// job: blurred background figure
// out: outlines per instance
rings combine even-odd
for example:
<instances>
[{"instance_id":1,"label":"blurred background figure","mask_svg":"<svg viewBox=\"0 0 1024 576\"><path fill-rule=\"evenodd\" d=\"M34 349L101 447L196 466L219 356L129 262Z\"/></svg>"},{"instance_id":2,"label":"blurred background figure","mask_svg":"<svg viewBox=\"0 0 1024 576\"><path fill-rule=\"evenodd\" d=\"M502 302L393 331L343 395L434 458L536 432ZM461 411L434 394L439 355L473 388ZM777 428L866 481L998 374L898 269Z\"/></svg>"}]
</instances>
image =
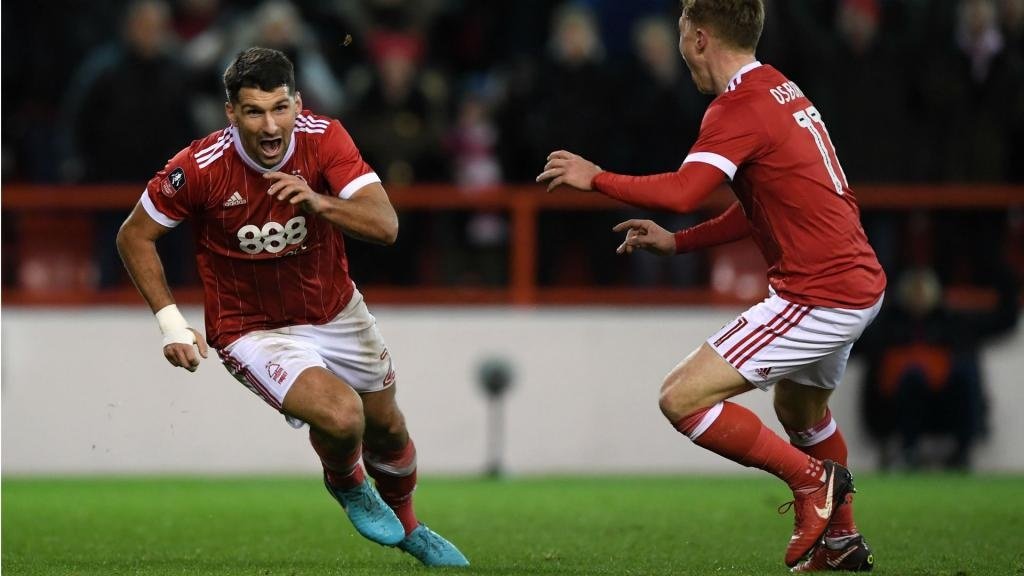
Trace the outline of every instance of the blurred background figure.
<instances>
[{"instance_id":1,"label":"blurred background figure","mask_svg":"<svg viewBox=\"0 0 1024 576\"><path fill-rule=\"evenodd\" d=\"M552 149L574 149L594 157L608 158L610 152L617 148L620 159L626 150L611 145L611 136L614 132L617 115L610 113L614 108L614 83L617 79L613 62L606 61L601 33L592 12L584 6L570 3L562 6L554 16L548 45L549 51L541 71L534 104L545 121L540 129L535 157L542 158Z\"/></svg>"},{"instance_id":2,"label":"blurred background figure","mask_svg":"<svg viewBox=\"0 0 1024 576\"><path fill-rule=\"evenodd\" d=\"M553 18L546 58L541 68L532 101L539 121L536 125L535 145L530 155L542 164L550 151L564 149L589 157L602 159L602 163L611 166L622 164L627 154L625 145L615 145L620 130L617 95L621 92L613 88L619 80L613 63L606 61L602 37L593 12L584 5L568 3L558 9ZM540 266L542 284L573 285L610 281L611 261L608 257L609 251L592 240L604 236L612 240L611 227L616 221L614 215L582 212L571 215L552 214L540 221L542 251Z\"/></svg>"},{"instance_id":3,"label":"blurred background figure","mask_svg":"<svg viewBox=\"0 0 1024 576\"><path fill-rule=\"evenodd\" d=\"M175 153L180 141L193 138L195 128L190 112L189 78L175 54L177 40L170 25L170 6L162 0L141 0L130 5L124 15L120 38L91 52L78 69L67 93L65 103L70 149L64 165L65 180L81 182L146 182L148 166L161 165ZM140 138L140 130L158 110L161 129L147 132Z\"/></svg>"},{"instance_id":4,"label":"blurred background figure","mask_svg":"<svg viewBox=\"0 0 1024 576\"><path fill-rule=\"evenodd\" d=\"M458 102L454 123L446 138L446 147L452 166L452 180L464 194L474 195L494 188L503 183L503 174L497 151L499 132L493 117L495 89L484 76L468 81ZM508 223L506 214L495 211L475 211L449 223L448 230L438 230L438 234L447 234L449 246L446 250L449 271L446 275L454 284L473 285L501 285L506 279Z\"/></svg>"},{"instance_id":5,"label":"blurred background figure","mask_svg":"<svg viewBox=\"0 0 1024 576\"><path fill-rule=\"evenodd\" d=\"M648 16L637 21L632 32L634 65L630 67L628 106L624 112L623 147L630 170L640 174L653 174L676 170L696 138L704 111L711 99L696 92L678 53L678 30L662 17ZM663 258L644 251L631 255L629 262L631 283L642 286L666 285L679 286L694 286L701 278L701 255L682 258ZM701 219L695 215L665 214L656 215L645 211L628 211L622 213L623 220L631 218L656 218L665 227L674 230L690 227Z\"/></svg>"},{"instance_id":6,"label":"blurred background figure","mask_svg":"<svg viewBox=\"0 0 1024 576\"><path fill-rule=\"evenodd\" d=\"M989 309L974 311L952 310L944 304L943 287L936 272L932 268L916 267L904 271L891 286L881 315L866 331L854 351L868 360L862 399L862 414L867 428L880 449L880 468L904 467L910 469L933 467L966 470L970 468L972 447L989 431L984 379L980 355L984 346L996 337L1011 333L1017 322L1017 284L1005 267L995 283L999 301ZM930 438L944 441L929 449Z\"/></svg>"},{"instance_id":7,"label":"blurred background figure","mask_svg":"<svg viewBox=\"0 0 1024 576\"><path fill-rule=\"evenodd\" d=\"M456 185L467 191L473 191L495 186L503 181L502 169L495 153L499 134L492 117L492 106L487 87L479 83L472 83L464 90L457 107L454 125L448 133L446 146L453 166L452 179Z\"/></svg>"},{"instance_id":8,"label":"blurred background figure","mask_svg":"<svg viewBox=\"0 0 1024 576\"><path fill-rule=\"evenodd\" d=\"M372 75L369 85L353 104L348 115L353 136L362 142L365 155L384 180L395 185L406 185L416 182L440 182L446 175L441 149L444 120L444 109L447 103L447 86L436 82L434 76L423 69L425 47L420 39L412 35L390 34L378 37L371 43Z\"/></svg>"},{"instance_id":9,"label":"blurred background figure","mask_svg":"<svg viewBox=\"0 0 1024 576\"><path fill-rule=\"evenodd\" d=\"M1001 0L1000 4L1001 10L997 20L1000 24L1004 39L1007 45L1006 50L1019 63L1024 63L1024 0ZM1024 141L1024 118L1015 126L1010 127L1008 138L1011 144L1009 163L1010 169L1008 181L1016 183L1024 182L1024 147L1018 144Z\"/></svg>"},{"instance_id":10,"label":"blurred background figure","mask_svg":"<svg viewBox=\"0 0 1024 576\"><path fill-rule=\"evenodd\" d=\"M318 114L333 116L340 112L344 104L343 89L323 55L317 37L303 20L296 6L286 0L267 0L258 6L250 18L241 20L235 30L234 48L225 56L228 61L238 52L250 46L260 46L279 50L287 55L295 65L296 83L303 98L303 105Z\"/></svg>"},{"instance_id":11,"label":"blurred background figure","mask_svg":"<svg viewBox=\"0 0 1024 576\"><path fill-rule=\"evenodd\" d=\"M181 142L191 140L197 133L191 110L190 78L176 54L177 40L172 28L170 6L162 0L138 0L125 10L118 39L93 50L78 68L65 96L64 114L67 137L62 173L65 181L83 183L119 182L145 184L153 166L162 166L177 150ZM123 282L123 273L112 241L127 212L127 208L121 211L99 213L95 223L94 246L98 287L109 287ZM190 238L167 243L172 256L166 259L168 280L177 283L194 276L191 258L187 257ZM158 114L159 126L150 123Z\"/></svg>"},{"instance_id":12,"label":"blurred background figure","mask_svg":"<svg viewBox=\"0 0 1024 576\"><path fill-rule=\"evenodd\" d=\"M930 62L923 81L923 93L926 112L924 126L931 141L935 143L927 176L932 180L968 182L995 182L1020 178L1021 166L1012 164L1013 159L1019 159L1020 138L1024 124L1024 66L1019 53L1013 51L1000 25L996 4L993 0L959 0L955 14L956 19L951 33L952 39Z\"/></svg>"},{"instance_id":13,"label":"blurred background figure","mask_svg":"<svg viewBox=\"0 0 1024 576\"><path fill-rule=\"evenodd\" d=\"M226 122L224 108L225 96L223 92L222 78L226 64L231 55L233 25L243 14L229 2L218 0L178 0L173 9L173 27L181 43L181 56L190 76L192 113L197 125L197 134L207 134L225 126Z\"/></svg>"},{"instance_id":14,"label":"blurred background figure","mask_svg":"<svg viewBox=\"0 0 1024 576\"><path fill-rule=\"evenodd\" d=\"M447 175L447 164L442 147L449 87L442 78L425 67L426 46L419 34L402 31L375 31L368 40L372 66L367 84L356 91L352 107L343 116L356 140L360 142L364 157L386 183L395 188L413 184L443 181ZM362 272L377 281L406 285L418 282L431 285L441 283L439 241L431 233L434 228L423 212L403 211L399 214L403 240L395 249L383 250L369 246L358 246L354 251L365 253L373 263L372 269Z\"/></svg>"}]
</instances>

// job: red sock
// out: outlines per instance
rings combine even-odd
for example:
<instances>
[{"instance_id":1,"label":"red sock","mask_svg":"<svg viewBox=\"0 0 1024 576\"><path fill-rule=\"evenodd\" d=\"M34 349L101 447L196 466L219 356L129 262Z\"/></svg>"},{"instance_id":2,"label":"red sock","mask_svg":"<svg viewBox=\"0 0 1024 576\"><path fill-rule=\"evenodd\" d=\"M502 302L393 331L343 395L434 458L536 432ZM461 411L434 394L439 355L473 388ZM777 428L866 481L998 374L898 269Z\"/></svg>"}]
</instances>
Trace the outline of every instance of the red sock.
<instances>
[{"instance_id":1,"label":"red sock","mask_svg":"<svg viewBox=\"0 0 1024 576\"><path fill-rule=\"evenodd\" d=\"M754 413L739 405L729 402L724 402L694 413L676 423L676 429L688 436L696 444L743 465L764 470L782 479L794 491L815 488L821 485L822 463L796 449L765 426Z\"/></svg>"},{"instance_id":2,"label":"red sock","mask_svg":"<svg viewBox=\"0 0 1024 576\"><path fill-rule=\"evenodd\" d=\"M360 485L365 478L362 468L359 464L360 450L358 446L351 453L339 455L335 453L331 446L321 438L319 434L310 429L309 438L310 442L321 461L327 481L333 487L339 489L350 489Z\"/></svg>"},{"instance_id":3,"label":"red sock","mask_svg":"<svg viewBox=\"0 0 1024 576\"><path fill-rule=\"evenodd\" d=\"M372 452L364 446L364 460L367 472L375 481L376 487L382 498L393 510L403 525L406 534L410 533L420 524L414 513L412 495L417 483L416 450L411 437L406 445L398 450L386 452Z\"/></svg>"},{"instance_id":4,"label":"red sock","mask_svg":"<svg viewBox=\"0 0 1024 576\"><path fill-rule=\"evenodd\" d=\"M787 429L792 444L805 453L820 460L830 459L844 466L847 464L848 449L843 436L832 416L830 410L827 410L824 418L819 423L804 431L795 431ZM854 521L852 500L854 494L849 494L845 505L838 508L826 533L826 537L835 538L857 534L858 530Z\"/></svg>"}]
</instances>

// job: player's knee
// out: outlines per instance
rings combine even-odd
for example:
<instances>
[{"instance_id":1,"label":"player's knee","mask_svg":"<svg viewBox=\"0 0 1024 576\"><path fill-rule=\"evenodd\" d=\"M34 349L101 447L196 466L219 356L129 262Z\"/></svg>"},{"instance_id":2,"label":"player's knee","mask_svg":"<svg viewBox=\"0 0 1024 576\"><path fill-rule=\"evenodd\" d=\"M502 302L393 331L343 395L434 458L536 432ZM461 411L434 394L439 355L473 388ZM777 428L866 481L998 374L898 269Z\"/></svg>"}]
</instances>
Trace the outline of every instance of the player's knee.
<instances>
[{"instance_id":1,"label":"player's knee","mask_svg":"<svg viewBox=\"0 0 1024 576\"><path fill-rule=\"evenodd\" d=\"M694 411L693 400L687 392L686 382L674 374L670 374L665 379L662 385L659 400L659 407L664 415L670 422L674 423Z\"/></svg>"},{"instance_id":2,"label":"player's knee","mask_svg":"<svg viewBox=\"0 0 1024 576\"><path fill-rule=\"evenodd\" d=\"M395 410L382 418L372 417L367 414L365 441L368 447L375 450L391 450L403 447L408 440L408 434L404 418L400 411Z\"/></svg>"},{"instance_id":3,"label":"player's knee","mask_svg":"<svg viewBox=\"0 0 1024 576\"><path fill-rule=\"evenodd\" d=\"M362 437L365 424L361 406L357 403L347 402L340 402L327 408L317 417L317 421L309 423L333 439L350 439Z\"/></svg>"},{"instance_id":4,"label":"player's knee","mask_svg":"<svg viewBox=\"0 0 1024 576\"><path fill-rule=\"evenodd\" d=\"M778 420L785 427L795 429L797 412L792 405L782 400L777 392L773 401L773 407Z\"/></svg>"}]
</instances>

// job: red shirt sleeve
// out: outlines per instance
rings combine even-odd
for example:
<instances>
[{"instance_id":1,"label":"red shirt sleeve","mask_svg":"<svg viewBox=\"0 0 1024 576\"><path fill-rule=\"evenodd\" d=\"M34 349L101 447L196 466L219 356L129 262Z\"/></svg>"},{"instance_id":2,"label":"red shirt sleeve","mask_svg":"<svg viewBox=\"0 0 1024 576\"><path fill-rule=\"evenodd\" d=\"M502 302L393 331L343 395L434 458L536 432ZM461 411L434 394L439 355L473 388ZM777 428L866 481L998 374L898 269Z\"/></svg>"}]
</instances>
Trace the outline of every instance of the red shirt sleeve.
<instances>
[{"instance_id":1,"label":"red shirt sleeve","mask_svg":"<svg viewBox=\"0 0 1024 576\"><path fill-rule=\"evenodd\" d=\"M693 227L678 231L675 235L676 253L680 254L735 241L747 237L751 231L749 222L739 202L735 202L724 212L718 216Z\"/></svg>"},{"instance_id":2,"label":"red shirt sleeve","mask_svg":"<svg viewBox=\"0 0 1024 576\"><path fill-rule=\"evenodd\" d=\"M639 207L685 213L694 211L723 181L723 173L718 169L705 163L684 163L677 172L645 176L630 176L606 172L599 173L592 182L595 189L608 196Z\"/></svg>"},{"instance_id":3,"label":"red shirt sleeve","mask_svg":"<svg viewBox=\"0 0 1024 576\"><path fill-rule=\"evenodd\" d=\"M330 187L340 198L347 199L365 185L375 182L380 182L380 178L364 160L347 130L336 120L332 120L321 145L321 159L323 173Z\"/></svg>"},{"instance_id":4,"label":"red shirt sleeve","mask_svg":"<svg viewBox=\"0 0 1024 576\"><path fill-rule=\"evenodd\" d=\"M200 204L199 200L200 179L191 148L185 148L176 154L148 183L141 201L148 215L159 223L167 227L174 227L183 220L193 215Z\"/></svg>"}]
</instances>

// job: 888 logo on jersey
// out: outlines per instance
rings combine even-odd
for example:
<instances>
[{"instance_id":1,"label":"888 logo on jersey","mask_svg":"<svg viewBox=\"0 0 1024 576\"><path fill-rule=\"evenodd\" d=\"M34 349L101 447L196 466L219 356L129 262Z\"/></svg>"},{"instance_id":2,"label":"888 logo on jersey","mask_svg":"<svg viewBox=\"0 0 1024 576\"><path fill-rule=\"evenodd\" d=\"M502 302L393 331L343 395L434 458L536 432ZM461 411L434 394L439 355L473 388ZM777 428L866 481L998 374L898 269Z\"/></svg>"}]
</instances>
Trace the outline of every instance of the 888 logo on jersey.
<instances>
[{"instance_id":1,"label":"888 logo on jersey","mask_svg":"<svg viewBox=\"0 0 1024 576\"><path fill-rule=\"evenodd\" d=\"M290 245L297 245L302 243L308 235L305 216L295 216L282 224L272 220L265 223L261 226L250 224L244 226L238 230L236 235L239 242L239 249L248 254L254 255L263 252L274 254L279 253Z\"/></svg>"}]
</instances>

